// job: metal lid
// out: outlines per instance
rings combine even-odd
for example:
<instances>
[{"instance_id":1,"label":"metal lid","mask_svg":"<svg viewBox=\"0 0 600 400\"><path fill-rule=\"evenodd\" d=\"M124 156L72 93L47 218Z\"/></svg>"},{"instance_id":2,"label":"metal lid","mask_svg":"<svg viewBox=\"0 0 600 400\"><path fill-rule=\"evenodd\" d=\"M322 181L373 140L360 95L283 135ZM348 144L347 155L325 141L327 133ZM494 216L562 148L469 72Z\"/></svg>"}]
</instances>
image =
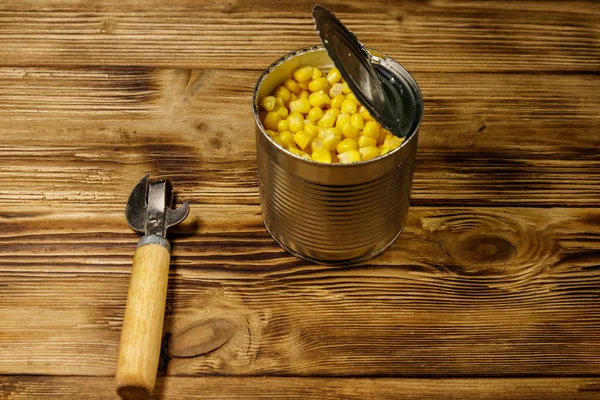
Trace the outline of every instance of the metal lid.
<instances>
[{"instance_id":1,"label":"metal lid","mask_svg":"<svg viewBox=\"0 0 600 400\"><path fill-rule=\"evenodd\" d=\"M401 128L403 113L403 104L393 81L378 72L371 62L371 55L353 33L344 26L335 15L317 3L313 9L313 16L319 36L330 57L358 100L382 126L397 136L404 137Z\"/></svg>"}]
</instances>

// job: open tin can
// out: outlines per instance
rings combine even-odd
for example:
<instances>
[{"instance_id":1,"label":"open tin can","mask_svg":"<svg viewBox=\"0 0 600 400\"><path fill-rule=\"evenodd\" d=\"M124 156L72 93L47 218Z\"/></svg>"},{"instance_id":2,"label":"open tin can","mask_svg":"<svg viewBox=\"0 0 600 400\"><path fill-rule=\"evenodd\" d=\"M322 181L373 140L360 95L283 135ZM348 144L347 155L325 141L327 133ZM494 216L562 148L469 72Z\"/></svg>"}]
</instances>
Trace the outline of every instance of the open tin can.
<instances>
[{"instance_id":1,"label":"open tin can","mask_svg":"<svg viewBox=\"0 0 600 400\"><path fill-rule=\"evenodd\" d=\"M409 207L419 128L423 112L423 102L420 90L415 80L399 63L383 54L370 50L373 64L384 73L392 77L403 104L407 132L403 143L397 148L384 155L371 160L350 164L330 164L314 162L291 153L277 145L265 131L259 117L259 101L269 94L299 67L309 65L326 71L333 67L333 63L324 47L317 46L297 50L277 60L259 78L253 94L253 112L256 125L256 140L260 202L264 224L271 235L285 250L299 258L322 264L350 264L366 260L378 255L394 242L404 227Z\"/></svg>"}]
</instances>

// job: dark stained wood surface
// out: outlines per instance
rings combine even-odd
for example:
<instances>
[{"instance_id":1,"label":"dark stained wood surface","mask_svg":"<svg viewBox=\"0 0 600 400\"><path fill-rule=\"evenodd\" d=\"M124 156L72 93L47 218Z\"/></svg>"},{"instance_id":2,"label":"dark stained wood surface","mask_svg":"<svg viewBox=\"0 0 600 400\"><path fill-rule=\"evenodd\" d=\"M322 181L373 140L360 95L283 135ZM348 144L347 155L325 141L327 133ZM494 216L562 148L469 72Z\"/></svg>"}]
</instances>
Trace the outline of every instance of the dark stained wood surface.
<instances>
[{"instance_id":1,"label":"dark stained wood surface","mask_svg":"<svg viewBox=\"0 0 600 400\"><path fill-rule=\"evenodd\" d=\"M425 100L410 214L405 231L389 250L374 260L348 268L310 265L286 254L274 243L262 225L258 200L251 98L253 86L261 71L283 53L318 42L307 1L114 1L88 2L7 0L0 8L0 398L114 398L113 379L132 256L138 236L127 227L123 212L129 191L145 173L172 178L178 198L191 202L191 217L170 232L173 246L162 365L155 399L296 399L595 399L600 397L600 191L600 6L597 2L353 1L327 4L368 45L395 57L417 78Z\"/></svg>"}]
</instances>

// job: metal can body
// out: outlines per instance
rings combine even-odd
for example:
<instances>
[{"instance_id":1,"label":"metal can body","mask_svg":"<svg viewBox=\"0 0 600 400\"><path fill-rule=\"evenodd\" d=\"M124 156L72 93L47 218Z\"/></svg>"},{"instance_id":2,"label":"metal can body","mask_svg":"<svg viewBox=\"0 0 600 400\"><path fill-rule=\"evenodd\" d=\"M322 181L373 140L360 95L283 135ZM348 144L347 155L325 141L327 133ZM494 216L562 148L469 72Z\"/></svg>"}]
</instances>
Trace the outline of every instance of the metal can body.
<instances>
[{"instance_id":1,"label":"metal can body","mask_svg":"<svg viewBox=\"0 0 600 400\"><path fill-rule=\"evenodd\" d=\"M394 242L404 227L409 207L419 128L423 107L421 93L414 79L395 61L371 50L377 63L391 73L401 84L408 102L412 102L411 131L400 147L381 157L365 162L350 164L329 164L313 162L294 155L278 146L263 129L258 113L258 101L271 92L297 68L304 65L311 65L325 69L332 68L332 63L324 49L320 46L296 51L273 63L259 79L254 92L254 116L256 123L256 137L258 172L261 210L265 226L275 240L289 252L300 258L319 263L332 264L346 264L359 262L378 255Z\"/></svg>"}]
</instances>

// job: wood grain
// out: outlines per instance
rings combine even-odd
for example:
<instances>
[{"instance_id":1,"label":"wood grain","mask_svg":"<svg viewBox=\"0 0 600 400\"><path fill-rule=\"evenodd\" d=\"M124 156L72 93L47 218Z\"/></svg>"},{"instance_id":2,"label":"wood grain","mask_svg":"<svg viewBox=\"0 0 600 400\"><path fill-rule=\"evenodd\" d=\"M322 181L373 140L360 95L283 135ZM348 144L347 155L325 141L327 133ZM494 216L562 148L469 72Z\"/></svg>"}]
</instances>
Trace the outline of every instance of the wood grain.
<instances>
[{"instance_id":1,"label":"wood grain","mask_svg":"<svg viewBox=\"0 0 600 400\"><path fill-rule=\"evenodd\" d=\"M488 399L492 400L538 400L542 398L552 400L588 400L597 399L600 391L600 382L593 378L511 379L367 379L277 378L270 377L248 378L213 377L207 378L171 377L157 380L156 394L149 399L158 400L219 399L238 398L262 400L271 399L326 400L362 400L368 398L387 400L395 400L399 398L409 400L429 400L435 398L450 400ZM103 377L55 377L33 376L0 377L0 386L8 395L7 400L18 400L36 398L75 398L89 400L103 400L116 398L110 387L111 379Z\"/></svg>"},{"instance_id":2,"label":"wood grain","mask_svg":"<svg viewBox=\"0 0 600 400\"><path fill-rule=\"evenodd\" d=\"M256 207L192 206L192 214L174 233L162 369L169 375L241 374L252 375L353 376L357 374L371 376L534 376L597 375L600 371L599 351L600 315L596 304L600 294L600 215L596 209L472 208L414 208L401 238L385 253L368 264L341 268L305 264L282 252L265 233ZM61 212L45 209L45 218L14 212L1 239L0 273L3 293L0 315L5 324L0 351L0 371L12 374L111 375L114 371L132 253L138 236L128 231L119 209ZM49 224L62 227L62 231L49 235Z\"/></svg>"},{"instance_id":3,"label":"wood grain","mask_svg":"<svg viewBox=\"0 0 600 400\"><path fill-rule=\"evenodd\" d=\"M174 68L249 68L262 69L282 55L292 50L319 42L309 13L315 1L286 0L282 2L198 1L189 0L175 2L145 1L61 2L55 1L45 2L10 0L3 3L0 9L0 64L6 66L73 65L138 65ZM598 42L600 8L596 2L576 2L562 5L549 1L526 1L515 7L511 1L499 1L494 3L441 1L430 2L406 1L392 3L380 0L371 2L350 1L328 5L357 35L364 43L397 58L411 70L422 71L576 71L597 72L600 49Z\"/></svg>"},{"instance_id":4,"label":"wood grain","mask_svg":"<svg viewBox=\"0 0 600 400\"><path fill-rule=\"evenodd\" d=\"M25 200L68 204L88 202L122 204L130 189L144 173L168 174L189 201L216 204L258 204L253 118L250 111L251 94L258 72L226 70L161 70L141 68L54 69L50 68L0 68L0 120L5 121L2 131L0 176L9 179L11 190L0 193L0 201L13 204ZM600 81L589 75L567 75L559 79L525 74L440 74L418 73L417 78L423 89L426 107L420 138L413 192L413 205L591 206L600 205L600 115L597 110L600 99Z\"/></svg>"}]
</instances>

